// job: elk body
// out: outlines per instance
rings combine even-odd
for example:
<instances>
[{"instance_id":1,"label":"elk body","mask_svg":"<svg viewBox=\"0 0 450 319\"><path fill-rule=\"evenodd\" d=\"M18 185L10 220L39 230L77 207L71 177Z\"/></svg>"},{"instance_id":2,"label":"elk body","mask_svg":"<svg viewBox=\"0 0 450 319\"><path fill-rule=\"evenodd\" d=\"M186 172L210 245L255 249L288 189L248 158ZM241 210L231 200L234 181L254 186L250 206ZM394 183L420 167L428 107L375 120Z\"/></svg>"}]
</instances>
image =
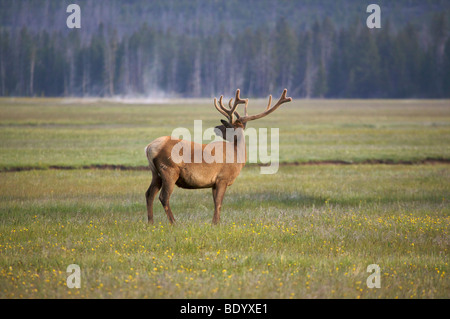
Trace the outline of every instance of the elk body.
<instances>
[{"instance_id":1,"label":"elk body","mask_svg":"<svg viewBox=\"0 0 450 319\"><path fill-rule=\"evenodd\" d=\"M220 219L220 212L226 188L232 184L245 164L246 158L246 150L244 132L247 122L267 116L274 111L284 103L292 101L291 97L286 97L287 89L284 90L278 102L271 107L272 98L270 95L268 106L264 112L251 116L247 114L248 99L241 99L239 89L237 89L233 104L233 98L229 102L229 108L225 107L222 102L223 96L218 100L214 98L214 105L219 112L226 117L228 121L221 120L222 125L215 127L215 133L226 141L215 142L208 144L201 144L173 138L169 136L159 137L146 146L145 151L152 174L152 181L145 194L147 206L148 223L153 223L153 204L156 194L160 191L159 198L171 224L176 222L170 207L169 200L175 186L188 189L212 188L212 192L215 206L212 223L217 224ZM205 151L205 148L215 149L215 145L223 150L227 149L227 152L223 152L223 160L209 161L204 158L199 162L195 162L195 150ZM172 156L172 149L185 145L187 150L192 150L190 154L181 154L190 161L175 161ZM240 116L236 109L239 104L245 104L245 116ZM244 154L243 160L239 158L239 154ZM230 161L230 155L228 149L232 152Z\"/></svg>"}]
</instances>

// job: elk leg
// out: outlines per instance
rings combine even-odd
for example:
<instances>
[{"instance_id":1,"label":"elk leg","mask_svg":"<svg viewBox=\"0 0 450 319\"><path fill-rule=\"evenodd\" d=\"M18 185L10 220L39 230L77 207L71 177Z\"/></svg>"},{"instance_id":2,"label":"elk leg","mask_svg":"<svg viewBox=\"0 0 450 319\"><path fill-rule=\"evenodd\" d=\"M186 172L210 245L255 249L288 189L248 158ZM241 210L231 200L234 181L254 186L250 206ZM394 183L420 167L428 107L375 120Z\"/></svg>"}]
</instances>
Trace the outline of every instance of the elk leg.
<instances>
[{"instance_id":1,"label":"elk leg","mask_svg":"<svg viewBox=\"0 0 450 319\"><path fill-rule=\"evenodd\" d=\"M175 223L175 219L172 212L170 207L169 200L174 188L175 184L163 180L162 185L162 187L159 198L171 224Z\"/></svg>"},{"instance_id":2,"label":"elk leg","mask_svg":"<svg viewBox=\"0 0 450 319\"><path fill-rule=\"evenodd\" d=\"M161 179L157 174L153 174L152 182L151 183L148 189L145 194L147 207L148 223L153 224L153 205L154 199L156 195L161 188Z\"/></svg>"},{"instance_id":3,"label":"elk leg","mask_svg":"<svg viewBox=\"0 0 450 319\"><path fill-rule=\"evenodd\" d=\"M214 214L212 222L214 224L218 224L220 220L220 212L224 196L227 186L228 185L224 182L215 183L217 184L213 186L213 195L215 207Z\"/></svg>"}]
</instances>

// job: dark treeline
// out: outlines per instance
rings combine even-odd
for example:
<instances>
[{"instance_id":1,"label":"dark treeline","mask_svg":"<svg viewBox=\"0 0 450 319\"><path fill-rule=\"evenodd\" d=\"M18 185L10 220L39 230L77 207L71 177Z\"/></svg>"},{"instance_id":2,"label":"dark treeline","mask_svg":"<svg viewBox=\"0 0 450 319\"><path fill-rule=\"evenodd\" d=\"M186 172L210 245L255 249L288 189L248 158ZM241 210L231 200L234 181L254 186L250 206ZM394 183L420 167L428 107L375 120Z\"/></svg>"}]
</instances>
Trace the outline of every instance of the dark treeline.
<instances>
[{"instance_id":1,"label":"dark treeline","mask_svg":"<svg viewBox=\"0 0 450 319\"><path fill-rule=\"evenodd\" d=\"M155 95L193 97L209 97L221 94L231 94L238 87L248 96L265 96L270 93L275 93L286 87L292 96L298 97L357 98L437 98L450 97L450 42L448 34L447 17L443 14L436 14L428 22L421 25L406 24L394 31L388 21L383 22L382 29L368 29L360 20L339 28L327 17L307 28L292 27L287 19L278 19L274 28L261 27L249 28L231 34L223 27L216 34L197 35L156 29L145 24L130 34L119 36L116 30L100 25L89 41L81 41L79 30L75 29L67 33L42 30L34 33L26 27L16 30L5 28L0 29L0 95L5 96L86 96Z\"/></svg>"}]
</instances>

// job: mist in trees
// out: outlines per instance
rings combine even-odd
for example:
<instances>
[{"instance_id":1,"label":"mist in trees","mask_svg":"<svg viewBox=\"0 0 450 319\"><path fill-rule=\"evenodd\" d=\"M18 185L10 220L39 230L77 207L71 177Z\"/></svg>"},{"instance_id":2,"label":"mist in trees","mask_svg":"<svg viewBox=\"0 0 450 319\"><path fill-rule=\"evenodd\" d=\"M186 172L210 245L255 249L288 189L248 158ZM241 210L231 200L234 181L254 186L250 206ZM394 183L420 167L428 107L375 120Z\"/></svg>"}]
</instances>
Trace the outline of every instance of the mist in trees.
<instances>
[{"instance_id":1,"label":"mist in trees","mask_svg":"<svg viewBox=\"0 0 450 319\"><path fill-rule=\"evenodd\" d=\"M48 29L32 30L24 26L19 29L0 27L0 96L127 96L210 97L219 94L232 94L238 87L249 96L264 96L287 88L292 96L310 98L437 98L450 97L450 42L446 14L436 14L424 25L408 23L394 29L389 21L384 21L382 29L368 29L359 19L344 25L337 25L328 17L317 19L307 27L293 23L287 18L277 18L272 27L268 25L249 26L240 30L229 30L225 24L216 26L216 32L204 32L196 25L183 33L169 27L157 28L144 22L136 29L127 33L120 28L106 27L100 22L88 36L78 29L60 31Z\"/></svg>"}]
</instances>

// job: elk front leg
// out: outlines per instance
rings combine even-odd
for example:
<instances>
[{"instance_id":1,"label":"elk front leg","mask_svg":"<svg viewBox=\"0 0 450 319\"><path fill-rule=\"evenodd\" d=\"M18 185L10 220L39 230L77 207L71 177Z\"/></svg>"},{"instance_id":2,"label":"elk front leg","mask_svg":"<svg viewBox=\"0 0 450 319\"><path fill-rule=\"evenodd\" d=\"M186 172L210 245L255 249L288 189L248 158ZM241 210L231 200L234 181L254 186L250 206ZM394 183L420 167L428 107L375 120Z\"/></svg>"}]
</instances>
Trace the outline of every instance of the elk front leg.
<instances>
[{"instance_id":1,"label":"elk front leg","mask_svg":"<svg viewBox=\"0 0 450 319\"><path fill-rule=\"evenodd\" d=\"M212 189L213 193L214 203L215 207L214 214L212 222L214 224L218 224L220 220L220 212L225 192L227 187L227 183L223 182L219 182L214 185Z\"/></svg>"},{"instance_id":2,"label":"elk front leg","mask_svg":"<svg viewBox=\"0 0 450 319\"><path fill-rule=\"evenodd\" d=\"M145 194L147 207L148 223L153 224L153 205L154 199L156 195L161 188L161 179L157 174L153 174L152 182L151 183L148 189Z\"/></svg>"}]
</instances>

